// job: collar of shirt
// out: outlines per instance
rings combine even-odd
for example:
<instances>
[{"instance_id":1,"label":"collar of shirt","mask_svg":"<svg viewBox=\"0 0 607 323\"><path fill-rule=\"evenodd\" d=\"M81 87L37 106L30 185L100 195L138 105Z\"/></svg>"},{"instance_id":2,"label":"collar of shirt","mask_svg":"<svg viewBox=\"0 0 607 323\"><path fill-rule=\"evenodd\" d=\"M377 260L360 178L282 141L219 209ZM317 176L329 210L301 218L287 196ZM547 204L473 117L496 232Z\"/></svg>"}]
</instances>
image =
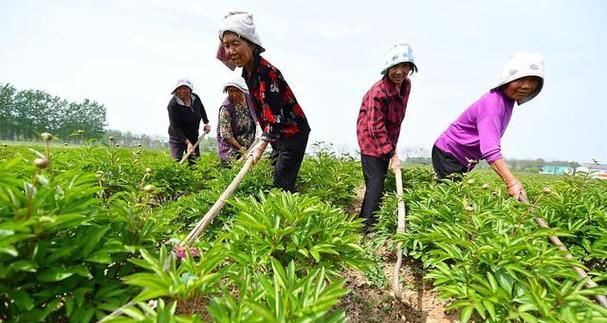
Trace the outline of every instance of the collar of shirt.
<instances>
[{"instance_id":1,"label":"collar of shirt","mask_svg":"<svg viewBox=\"0 0 607 323\"><path fill-rule=\"evenodd\" d=\"M191 95L191 99L190 106L186 105L185 103L179 96L175 95L174 96L176 100L177 103L184 106L192 108L195 98L195 97L192 93Z\"/></svg>"},{"instance_id":2,"label":"collar of shirt","mask_svg":"<svg viewBox=\"0 0 607 323\"><path fill-rule=\"evenodd\" d=\"M401 85L401 92L399 93L397 89L395 84L391 81L389 79L386 75L383 79L383 83L384 89L385 89L388 96L397 96L401 97L405 95L407 87L408 86L410 81L409 78L405 78L405 79Z\"/></svg>"},{"instance_id":3,"label":"collar of shirt","mask_svg":"<svg viewBox=\"0 0 607 323\"><path fill-rule=\"evenodd\" d=\"M243 79L247 82L247 86L252 80L251 79L253 75L257 73L260 63L261 57L260 55L256 55L253 59L254 59L252 68L253 72L249 75L245 69L243 67L242 71L242 75Z\"/></svg>"}]
</instances>

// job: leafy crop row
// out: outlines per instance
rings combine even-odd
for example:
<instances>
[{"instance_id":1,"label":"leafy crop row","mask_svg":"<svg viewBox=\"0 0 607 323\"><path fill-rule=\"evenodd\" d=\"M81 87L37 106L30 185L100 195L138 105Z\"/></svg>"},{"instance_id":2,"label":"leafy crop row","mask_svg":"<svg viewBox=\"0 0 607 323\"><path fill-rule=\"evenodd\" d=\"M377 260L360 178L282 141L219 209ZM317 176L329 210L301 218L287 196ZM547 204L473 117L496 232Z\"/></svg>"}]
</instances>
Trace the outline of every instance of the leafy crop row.
<instances>
[{"instance_id":1,"label":"leafy crop row","mask_svg":"<svg viewBox=\"0 0 607 323\"><path fill-rule=\"evenodd\" d=\"M595 281L605 280L605 221L607 217L607 183L582 177L570 177L548 183L539 179L528 179L528 190L534 205L528 206L517 202L500 191L501 185L489 177L475 175L464 178L462 182L446 182L436 185L425 177L405 175L405 182L409 182L405 198L408 209L408 233L396 235L393 240L402 242L408 255L422 261L427 273L425 278L430 280L443 298L450 300L449 309L460 309L463 322L472 319L481 321L570 322L607 321L607 310L594 302L591 296L607 294L605 284L592 289L584 289L584 283L575 273L572 266L584 266L592 270ZM396 215L396 203L384 203L379 226L385 236L393 232ZM550 235L559 236L569 246L576 259L567 260L563 251L547 242ZM540 229L532 220L538 216L546 218L552 229ZM392 193L387 200L397 198Z\"/></svg>"},{"instance_id":2,"label":"leafy crop row","mask_svg":"<svg viewBox=\"0 0 607 323\"><path fill-rule=\"evenodd\" d=\"M193 169L175 164L166 153L118 148L110 142L107 146L85 146L81 148L52 149L47 155L24 147L0 147L0 320L19 322L42 321L62 321L85 322L102 319L112 312L119 314L106 319L124 321L142 319L167 321L196 321L201 319L184 305L194 300L204 299L207 305L196 310L218 321L262 319L272 318L276 321L310 320L325 316L339 320L343 319L344 313L328 312L346 292L337 272L345 266L364 266L365 260L358 243L360 223L333 205L342 205L353 198L355 191L347 192L354 184L331 186L340 192L340 201L306 181L302 182L300 194L293 195L271 191L270 165L264 160L250 172L235 196L194 249L185 251L179 265L171 255L175 241L180 241L198 218L204 214L238 171L238 167L228 170L221 169L216 155L205 154ZM333 162L331 168L318 164L315 158L306 159L303 166L316 173L312 177L302 169L302 177L312 178L319 176L330 179L341 174L334 169L351 167L352 160L339 161L322 151L318 158ZM48 157L44 167L36 160Z\"/></svg>"}]
</instances>

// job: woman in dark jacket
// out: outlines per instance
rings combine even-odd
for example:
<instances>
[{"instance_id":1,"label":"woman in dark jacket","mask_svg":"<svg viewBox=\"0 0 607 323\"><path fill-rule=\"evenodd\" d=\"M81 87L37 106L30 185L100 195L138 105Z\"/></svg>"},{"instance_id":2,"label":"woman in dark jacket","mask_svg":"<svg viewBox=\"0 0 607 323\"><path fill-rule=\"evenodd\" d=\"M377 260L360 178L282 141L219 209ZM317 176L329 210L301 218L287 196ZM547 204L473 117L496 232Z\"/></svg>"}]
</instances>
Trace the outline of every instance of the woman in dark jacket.
<instances>
[{"instance_id":1,"label":"woman in dark jacket","mask_svg":"<svg viewBox=\"0 0 607 323\"><path fill-rule=\"evenodd\" d=\"M193 152L188 161L191 165L199 155L199 148L194 146L198 139L199 134L198 130L202 119L204 123L204 132L208 133L211 129L205 109L198 95L193 92L193 85L188 79L183 79L178 81L172 93L173 96L168 105L169 123L169 142L172 157L177 161L181 159L185 153Z\"/></svg>"},{"instance_id":2,"label":"woman in dark jacket","mask_svg":"<svg viewBox=\"0 0 607 323\"><path fill-rule=\"evenodd\" d=\"M251 153L255 163L259 159L268 143L272 146L275 159L274 185L286 191L294 191L296 178L304 156L310 130L308 122L292 91L279 70L260 55L265 50L256 32L252 14L240 12L230 14L223 19L219 33L220 45L217 57L230 68L243 67L242 75L246 82L248 87L256 116L263 132L261 145L257 146Z\"/></svg>"}]
</instances>

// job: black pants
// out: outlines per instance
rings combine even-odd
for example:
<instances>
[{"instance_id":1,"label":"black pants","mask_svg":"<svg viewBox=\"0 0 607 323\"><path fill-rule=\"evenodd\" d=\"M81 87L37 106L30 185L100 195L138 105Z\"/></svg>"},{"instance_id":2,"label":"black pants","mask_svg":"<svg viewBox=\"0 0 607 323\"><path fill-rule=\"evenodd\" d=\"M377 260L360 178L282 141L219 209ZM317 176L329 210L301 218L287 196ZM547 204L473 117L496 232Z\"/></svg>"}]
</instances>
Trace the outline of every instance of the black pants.
<instances>
[{"instance_id":1,"label":"black pants","mask_svg":"<svg viewBox=\"0 0 607 323\"><path fill-rule=\"evenodd\" d=\"M185 143L181 143L169 142L169 144L171 151L172 158L179 162L183 157L184 154L187 150L187 146ZM194 164L196 160L200 155L199 148L199 146L197 146L194 151L188 158L188 162L190 166Z\"/></svg>"},{"instance_id":2,"label":"black pants","mask_svg":"<svg viewBox=\"0 0 607 323\"><path fill-rule=\"evenodd\" d=\"M389 160L385 160L375 157L361 154L361 161L365 184L365 193L359 216L365 219L365 231L368 232L377 221L377 217L373 214L379 209L379 204L382 196L385 178L389 164Z\"/></svg>"},{"instance_id":3,"label":"black pants","mask_svg":"<svg viewBox=\"0 0 607 323\"><path fill-rule=\"evenodd\" d=\"M280 188L285 191L295 192L295 184L296 178L302 163L309 135L309 131L307 132L302 132L290 138L283 138L271 143L273 150L272 157L272 163L275 167L274 178L274 186Z\"/></svg>"},{"instance_id":4,"label":"black pants","mask_svg":"<svg viewBox=\"0 0 607 323\"><path fill-rule=\"evenodd\" d=\"M452 174L462 174L468 171L468 168L460 163L452 154L443 151L434 144L432 151L432 159L433 167L439 180L447 177Z\"/></svg>"}]
</instances>

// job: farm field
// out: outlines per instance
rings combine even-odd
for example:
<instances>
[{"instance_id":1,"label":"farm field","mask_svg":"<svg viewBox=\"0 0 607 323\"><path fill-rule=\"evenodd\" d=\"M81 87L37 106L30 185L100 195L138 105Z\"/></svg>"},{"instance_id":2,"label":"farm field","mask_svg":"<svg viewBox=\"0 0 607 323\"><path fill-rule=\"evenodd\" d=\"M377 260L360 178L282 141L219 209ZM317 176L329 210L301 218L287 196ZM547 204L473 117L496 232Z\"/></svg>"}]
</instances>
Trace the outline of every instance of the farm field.
<instances>
[{"instance_id":1,"label":"farm field","mask_svg":"<svg viewBox=\"0 0 607 323\"><path fill-rule=\"evenodd\" d=\"M594 300L595 295L607 295L607 182L580 175L563 177L517 174L528 191L530 206L509 198L497 176L487 171L475 171L458 182L435 183L429 166L405 165L403 177L408 232L396 235L397 195L392 174L386 180L386 193L375 232L368 236L362 235L362 224L357 215L363 181L359 162L350 156L337 156L316 143L313 155L306 157L298 178L297 195L272 190L271 165L266 157L253 167L216 219L191 248L176 247L219 197L240 168L222 169L215 154L204 154L193 168L176 164L165 151L116 147L111 142L105 145L84 145L76 147L18 145L0 145L0 321L13 322L133 322L137 321L158 322L413 322L452 321L503 322L607 322L607 310ZM404 301L393 300L390 283L396 243L402 243L406 257L400 280L405 294ZM599 286L588 290L572 268L584 268ZM567 260L564 252L548 242L550 235L559 236L574 257ZM543 230L533 220L541 215L552 228Z\"/></svg>"}]
</instances>

